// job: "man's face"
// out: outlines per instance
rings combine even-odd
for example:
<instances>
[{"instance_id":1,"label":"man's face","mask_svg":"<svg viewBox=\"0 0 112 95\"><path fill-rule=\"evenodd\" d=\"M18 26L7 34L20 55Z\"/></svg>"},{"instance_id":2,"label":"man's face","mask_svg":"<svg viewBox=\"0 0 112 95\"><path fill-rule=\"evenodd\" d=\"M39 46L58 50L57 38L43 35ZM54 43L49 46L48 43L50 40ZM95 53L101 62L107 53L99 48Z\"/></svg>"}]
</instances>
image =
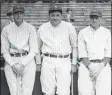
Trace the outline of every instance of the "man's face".
<instances>
[{"instance_id":1,"label":"man's face","mask_svg":"<svg viewBox=\"0 0 112 95\"><path fill-rule=\"evenodd\" d=\"M101 19L101 17L93 15L91 16L90 17L90 22L91 26L95 27L100 25Z\"/></svg>"},{"instance_id":2,"label":"man's face","mask_svg":"<svg viewBox=\"0 0 112 95\"><path fill-rule=\"evenodd\" d=\"M72 11L70 10L67 12L70 16L72 13Z\"/></svg>"},{"instance_id":3,"label":"man's face","mask_svg":"<svg viewBox=\"0 0 112 95\"><path fill-rule=\"evenodd\" d=\"M21 23L23 22L23 18L24 14L23 12L16 12L13 14L14 20L15 22L20 24Z\"/></svg>"},{"instance_id":4,"label":"man's face","mask_svg":"<svg viewBox=\"0 0 112 95\"><path fill-rule=\"evenodd\" d=\"M60 24L61 23L62 15L60 12L56 11L55 11L51 13L50 13L49 17L50 15L50 21L53 26L56 26Z\"/></svg>"}]
</instances>

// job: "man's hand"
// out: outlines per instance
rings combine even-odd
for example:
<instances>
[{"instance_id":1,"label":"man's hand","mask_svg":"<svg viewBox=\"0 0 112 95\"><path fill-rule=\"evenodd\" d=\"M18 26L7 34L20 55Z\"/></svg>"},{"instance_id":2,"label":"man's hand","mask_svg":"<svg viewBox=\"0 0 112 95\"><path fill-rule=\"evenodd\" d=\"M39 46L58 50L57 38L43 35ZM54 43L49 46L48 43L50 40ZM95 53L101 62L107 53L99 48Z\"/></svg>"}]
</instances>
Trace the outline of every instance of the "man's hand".
<instances>
[{"instance_id":1,"label":"man's hand","mask_svg":"<svg viewBox=\"0 0 112 95\"><path fill-rule=\"evenodd\" d=\"M72 73L76 72L77 68L77 65L71 64L71 73Z\"/></svg>"},{"instance_id":2,"label":"man's hand","mask_svg":"<svg viewBox=\"0 0 112 95\"><path fill-rule=\"evenodd\" d=\"M15 64L11 66L13 67L11 67L13 71L17 76L18 74L18 68L17 70L16 65L20 63L16 63Z\"/></svg>"},{"instance_id":3,"label":"man's hand","mask_svg":"<svg viewBox=\"0 0 112 95\"><path fill-rule=\"evenodd\" d=\"M36 67L36 71L39 72L41 71L41 64L37 64Z\"/></svg>"},{"instance_id":4,"label":"man's hand","mask_svg":"<svg viewBox=\"0 0 112 95\"><path fill-rule=\"evenodd\" d=\"M19 64L20 66L19 70L21 70L19 72L21 77L23 77L24 71L25 66L23 64Z\"/></svg>"},{"instance_id":5,"label":"man's hand","mask_svg":"<svg viewBox=\"0 0 112 95\"><path fill-rule=\"evenodd\" d=\"M13 72L18 76L23 76L24 66L25 65L17 63L13 65L12 68Z\"/></svg>"},{"instance_id":6,"label":"man's hand","mask_svg":"<svg viewBox=\"0 0 112 95\"><path fill-rule=\"evenodd\" d=\"M98 76L101 71L104 67L104 63L97 63L93 64L90 64L88 67L88 68L90 72L90 76L92 76L94 78Z\"/></svg>"}]
</instances>

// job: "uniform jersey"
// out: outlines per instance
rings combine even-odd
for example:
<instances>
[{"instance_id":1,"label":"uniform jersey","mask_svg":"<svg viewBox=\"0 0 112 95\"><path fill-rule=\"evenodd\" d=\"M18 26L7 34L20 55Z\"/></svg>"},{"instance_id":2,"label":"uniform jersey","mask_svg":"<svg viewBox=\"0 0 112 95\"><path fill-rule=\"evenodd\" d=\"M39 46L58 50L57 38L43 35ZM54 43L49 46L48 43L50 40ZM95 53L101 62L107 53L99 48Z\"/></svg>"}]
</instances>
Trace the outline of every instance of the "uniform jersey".
<instances>
[{"instance_id":1,"label":"uniform jersey","mask_svg":"<svg viewBox=\"0 0 112 95\"><path fill-rule=\"evenodd\" d=\"M89 57L90 60L95 59L103 59L105 57L111 57L111 35L110 31L102 26L101 26L96 30L94 30L89 26L85 28L80 31L78 37L78 42L79 58L85 57Z\"/></svg>"},{"instance_id":2,"label":"uniform jersey","mask_svg":"<svg viewBox=\"0 0 112 95\"><path fill-rule=\"evenodd\" d=\"M1 51L2 54L7 53L20 53L24 51L30 52L29 53L29 54L33 53L37 53L38 52L37 49L38 51L37 47L38 49L37 42L37 38L36 31L35 27L30 24L29 24L25 22L24 22L18 27L14 22L12 23L7 26L3 28L1 36L1 48L2 46Z\"/></svg>"},{"instance_id":3,"label":"uniform jersey","mask_svg":"<svg viewBox=\"0 0 112 95\"><path fill-rule=\"evenodd\" d=\"M43 42L42 51L43 53L47 53L60 54L70 54L72 50L72 47L75 48L77 47L77 42L76 44L77 40L77 36L75 28L69 23L64 21L63 21L56 27L52 26L50 22L48 22L44 24L39 28L38 33L39 37L42 41Z\"/></svg>"}]
</instances>

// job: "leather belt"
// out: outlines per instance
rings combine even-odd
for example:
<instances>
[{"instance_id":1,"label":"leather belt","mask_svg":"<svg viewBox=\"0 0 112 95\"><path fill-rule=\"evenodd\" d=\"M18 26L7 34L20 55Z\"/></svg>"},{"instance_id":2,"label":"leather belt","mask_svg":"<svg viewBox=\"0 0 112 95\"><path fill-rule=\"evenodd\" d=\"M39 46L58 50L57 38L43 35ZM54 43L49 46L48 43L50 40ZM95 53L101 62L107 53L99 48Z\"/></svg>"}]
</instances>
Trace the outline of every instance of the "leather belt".
<instances>
[{"instance_id":1,"label":"leather belt","mask_svg":"<svg viewBox=\"0 0 112 95\"><path fill-rule=\"evenodd\" d=\"M102 59L96 59L94 60L90 60L90 62L96 63L100 63L104 60Z\"/></svg>"},{"instance_id":2,"label":"leather belt","mask_svg":"<svg viewBox=\"0 0 112 95\"><path fill-rule=\"evenodd\" d=\"M24 52L22 53L11 53L9 54L13 57L19 57L28 55L28 52Z\"/></svg>"},{"instance_id":3,"label":"leather belt","mask_svg":"<svg viewBox=\"0 0 112 95\"><path fill-rule=\"evenodd\" d=\"M48 57L61 58L65 58L69 57L70 54L64 55L57 55L45 53L42 54Z\"/></svg>"}]
</instances>

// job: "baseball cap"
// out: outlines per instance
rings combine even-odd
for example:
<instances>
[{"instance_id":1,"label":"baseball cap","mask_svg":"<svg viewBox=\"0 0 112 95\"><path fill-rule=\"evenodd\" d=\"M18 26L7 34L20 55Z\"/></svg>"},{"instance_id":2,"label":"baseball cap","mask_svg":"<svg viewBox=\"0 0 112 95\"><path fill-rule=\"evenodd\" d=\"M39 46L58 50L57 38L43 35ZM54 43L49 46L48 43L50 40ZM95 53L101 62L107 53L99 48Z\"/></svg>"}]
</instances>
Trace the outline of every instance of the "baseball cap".
<instances>
[{"instance_id":1,"label":"baseball cap","mask_svg":"<svg viewBox=\"0 0 112 95\"><path fill-rule=\"evenodd\" d=\"M24 14L24 10L25 11L23 6L21 5L15 5L13 8L13 13L19 12L23 12Z\"/></svg>"},{"instance_id":2,"label":"baseball cap","mask_svg":"<svg viewBox=\"0 0 112 95\"><path fill-rule=\"evenodd\" d=\"M100 10L96 9L92 9L90 13L90 16L95 16L102 17L102 12Z\"/></svg>"},{"instance_id":3,"label":"baseball cap","mask_svg":"<svg viewBox=\"0 0 112 95\"><path fill-rule=\"evenodd\" d=\"M6 14L8 16L12 15L13 11L12 13L12 8L10 8Z\"/></svg>"},{"instance_id":4,"label":"baseball cap","mask_svg":"<svg viewBox=\"0 0 112 95\"><path fill-rule=\"evenodd\" d=\"M67 8L66 12L71 11L73 10L71 8Z\"/></svg>"},{"instance_id":5,"label":"baseball cap","mask_svg":"<svg viewBox=\"0 0 112 95\"><path fill-rule=\"evenodd\" d=\"M62 14L62 8L58 5L52 5L49 9L49 15L51 12L58 11Z\"/></svg>"}]
</instances>

